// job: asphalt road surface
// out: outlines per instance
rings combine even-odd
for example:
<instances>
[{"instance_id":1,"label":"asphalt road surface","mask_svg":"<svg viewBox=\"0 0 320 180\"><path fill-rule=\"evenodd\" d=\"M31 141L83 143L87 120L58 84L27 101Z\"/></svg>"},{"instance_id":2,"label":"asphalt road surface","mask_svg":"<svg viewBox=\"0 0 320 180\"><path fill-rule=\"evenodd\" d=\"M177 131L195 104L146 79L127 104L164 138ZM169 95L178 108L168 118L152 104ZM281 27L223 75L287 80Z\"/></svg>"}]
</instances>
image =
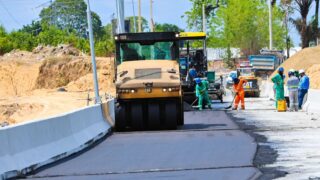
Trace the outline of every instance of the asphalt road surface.
<instances>
[{"instance_id":1,"label":"asphalt road surface","mask_svg":"<svg viewBox=\"0 0 320 180\"><path fill-rule=\"evenodd\" d=\"M92 148L80 154L63 161L56 163L28 176L27 178L48 179L240 179L254 179L260 175L260 171L252 165L257 146L253 138L248 134L242 131L237 124L232 121L225 111L222 111L227 104L214 103L215 110L193 111L185 112L185 125L177 130L173 131L157 131L114 133Z\"/></svg>"},{"instance_id":2,"label":"asphalt road surface","mask_svg":"<svg viewBox=\"0 0 320 180\"><path fill-rule=\"evenodd\" d=\"M320 117L315 114L307 114L303 112L289 112L279 113L274 110L273 102L266 98L246 98L246 111L225 111L224 107L229 105L231 97L230 94L222 105L217 102L213 104L214 110L195 111L185 112L185 125L176 131L157 131L114 133L89 150L67 159L46 167L26 178L49 179L148 179L233 179L237 180L254 179L272 179L276 178L285 179L319 179L320 175L320 141Z\"/></svg>"}]
</instances>

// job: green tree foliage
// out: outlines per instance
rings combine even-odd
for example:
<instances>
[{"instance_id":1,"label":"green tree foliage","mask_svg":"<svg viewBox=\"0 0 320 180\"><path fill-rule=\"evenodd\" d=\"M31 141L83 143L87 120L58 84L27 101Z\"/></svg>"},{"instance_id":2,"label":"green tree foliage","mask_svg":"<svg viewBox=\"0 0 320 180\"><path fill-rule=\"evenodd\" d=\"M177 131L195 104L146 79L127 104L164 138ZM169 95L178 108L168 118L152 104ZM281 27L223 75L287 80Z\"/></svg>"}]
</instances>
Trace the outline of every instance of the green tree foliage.
<instances>
[{"instance_id":1,"label":"green tree foliage","mask_svg":"<svg viewBox=\"0 0 320 180\"><path fill-rule=\"evenodd\" d=\"M86 12L87 6L84 0L56 0L48 7L43 9L40 13L41 22L57 27L68 32L75 31L78 36L84 37L86 36L87 20ZM100 17L96 13L92 12L92 16L93 28L95 37L99 36L102 30Z\"/></svg>"},{"instance_id":2,"label":"green tree foliage","mask_svg":"<svg viewBox=\"0 0 320 180\"><path fill-rule=\"evenodd\" d=\"M113 52L115 47L114 45L112 33L112 26L111 24L107 24L103 29L103 35L99 41L95 44L95 49L98 57L99 56L110 56Z\"/></svg>"},{"instance_id":3,"label":"green tree foliage","mask_svg":"<svg viewBox=\"0 0 320 180\"><path fill-rule=\"evenodd\" d=\"M60 44L70 44L79 49L85 53L90 53L90 47L87 35L87 28L86 5L83 0L55 0L52 5L42 10L40 14L41 21L33 21L31 24L23 26L20 30L7 33L4 27L0 25L0 56L14 49L17 49L31 51L38 45L47 45L56 46ZM92 12L92 18L95 43L95 49L98 56L111 56L114 50L114 47L112 31L112 25L108 24L103 27L100 18L96 13Z\"/></svg>"},{"instance_id":4,"label":"green tree foliage","mask_svg":"<svg viewBox=\"0 0 320 180\"><path fill-rule=\"evenodd\" d=\"M136 32L138 32L138 16L130 16L126 18L126 19L130 21L130 32L135 32L134 29L134 19L136 22ZM144 32L148 30L149 29L148 25L148 21L143 17L141 17L141 22L142 20L141 27L142 32Z\"/></svg>"},{"instance_id":5,"label":"green tree foliage","mask_svg":"<svg viewBox=\"0 0 320 180\"><path fill-rule=\"evenodd\" d=\"M0 55L2 55L7 52L9 52L12 48L12 44L8 38L8 35L5 29L1 24L0 27Z\"/></svg>"},{"instance_id":6,"label":"green tree foliage","mask_svg":"<svg viewBox=\"0 0 320 180\"><path fill-rule=\"evenodd\" d=\"M245 0L221 0L218 9L215 11L207 12L207 17L209 40L208 45L212 47L236 47L241 49L246 55L255 53L262 48L268 46L268 41L269 37L268 32L268 7L265 1L257 0L243 1ZM274 47L281 49L285 46L285 40L286 36L285 32L285 28L282 27L284 14L280 8L274 5L273 10L273 29ZM190 11L186 12L188 27L199 30L202 26L202 3L209 4L213 4L212 0L196 1L198 0L189 0L193 3L193 7Z\"/></svg>"},{"instance_id":7,"label":"green tree foliage","mask_svg":"<svg viewBox=\"0 0 320 180\"><path fill-rule=\"evenodd\" d=\"M155 31L158 32L182 32L185 31L177 26L177 25L165 23L163 24L156 23L155 26Z\"/></svg>"}]
</instances>

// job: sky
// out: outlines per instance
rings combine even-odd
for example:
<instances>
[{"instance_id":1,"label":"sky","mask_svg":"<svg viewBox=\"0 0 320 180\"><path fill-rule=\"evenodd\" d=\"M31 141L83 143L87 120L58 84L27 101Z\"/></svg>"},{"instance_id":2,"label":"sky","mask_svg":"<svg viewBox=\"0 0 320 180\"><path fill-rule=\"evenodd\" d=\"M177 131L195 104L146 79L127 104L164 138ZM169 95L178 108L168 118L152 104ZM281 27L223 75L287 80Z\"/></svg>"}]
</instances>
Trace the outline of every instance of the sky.
<instances>
[{"instance_id":1,"label":"sky","mask_svg":"<svg viewBox=\"0 0 320 180\"><path fill-rule=\"evenodd\" d=\"M0 24L4 25L7 31L10 31L19 29L24 25L30 24L34 20L39 20L39 14L42 8L46 7L50 4L50 0L0 0ZM168 23L175 24L179 27L183 29L187 29L186 19L181 18L182 15L191 8L192 5L189 0L153 0L154 12L154 22L159 23ZM99 15L104 25L110 22L113 14L116 14L116 0L90 0L91 9ZM135 9L135 14L138 15L137 4L137 0L124 0L125 8L125 16L132 16L133 14L132 1ZM141 0L142 16L149 20L150 14L150 0ZM293 40L294 45L298 46L300 42L300 38L297 32L291 27L290 34Z\"/></svg>"}]
</instances>

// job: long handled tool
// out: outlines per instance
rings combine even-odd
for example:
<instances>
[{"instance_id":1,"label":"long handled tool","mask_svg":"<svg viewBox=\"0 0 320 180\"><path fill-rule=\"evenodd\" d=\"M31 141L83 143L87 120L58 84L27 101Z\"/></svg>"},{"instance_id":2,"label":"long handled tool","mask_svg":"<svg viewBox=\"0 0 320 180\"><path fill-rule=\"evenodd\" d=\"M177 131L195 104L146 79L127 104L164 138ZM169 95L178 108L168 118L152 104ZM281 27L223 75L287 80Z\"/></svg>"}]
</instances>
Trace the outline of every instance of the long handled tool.
<instances>
[{"instance_id":1,"label":"long handled tool","mask_svg":"<svg viewBox=\"0 0 320 180\"><path fill-rule=\"evenodd\" d=\"M191 104L191 108L198 99L198 96L195 100L196 101L192 101L194 102Z\"/></svg>"},{"instance_id":2,"label":"long handled tool","mask_svg":"<svg viewBox=\"0 0 320 180\"><path fill-rule=\"evenodd\" d=\"M233 99L231 103L228 107L225 107L225 109L230 109L232 106L237 95L238 94L235 94Z\"/></svg>"}]
</instances>

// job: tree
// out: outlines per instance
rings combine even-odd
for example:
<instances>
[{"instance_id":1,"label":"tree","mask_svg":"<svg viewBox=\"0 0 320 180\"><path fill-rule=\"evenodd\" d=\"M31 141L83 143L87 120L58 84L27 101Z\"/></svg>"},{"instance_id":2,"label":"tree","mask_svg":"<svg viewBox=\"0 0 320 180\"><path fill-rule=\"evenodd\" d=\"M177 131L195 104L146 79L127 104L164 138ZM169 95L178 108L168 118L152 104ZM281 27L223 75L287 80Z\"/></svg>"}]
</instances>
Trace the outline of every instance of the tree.
<instances>
[{"instance_id":1,"label":"tree","mask_svg":"<svg viewBox=\"0 0 320 180\"><path fill-rule=\"evenodd\" d=\"M210 27L208 31L209 38L208 39L208 46L215 47L224 47L222 48L235 47L239 48L247 55L257 53L262 48L268 46L269 39L268 26L268 6L264 1L256 0L245 1L241 0L223 0L218 4L219 8L214 12L209 12L207 18L208 27ZM279 7L275 6L273 8L273 30L274 46L278 48L283 48L285 45L285 31L282 25L284 14ZM212 2L208 0L200 1L190 0L193 4L192 9L186 13L188 19L187 20L189 27L193 27L199 30L202 26L202 20L201 16L202 12L202 3L209 4Z\"/></svg>"},{"instance_id":2,"label":"tree","mask_svg":"<svg viewBox=\"0 0 320 180\"><path fill-rule=\"evenodd\" d=\"M8 38L8 35L5 29L1 24L0 27L0 55L2 55L6 53L11 51L13 49L12 44Z\"/></svg>"},{"instance_id":3,"label":"tree","mask_svg":"<svg viewBox=\"0 0 320 180\"><path fill-rule=\"evenodd\" d=\"M138 16L130 16L125 18L128 20L129 20L130 24L130 32L135 32L134 30L136 29L136 33L137 31L138 33ZM143 17L141 17L141 27L142 25L141 31L144 32L149 29L148 25L148 21ZM134 19L136 22L136 27L135 29L134 26Z\"/></svg>"},{"instance_id":4,"label":"tree","mask_svg":"<svg viewBox=\"0 0 320 180\"><path fill-rule=\"evenodd\" d=\"M111 24L107 24L103 29L103 35L100 40L96 42L95 47L95 51L96 49L97 56L110 56L114 51L115 47L113 41L112 29L112 25Z\"/></svg>"},{"instance_id":5,"label":"tree","mask_svg":"<svg viewBox=\"0 0 320 180\"><path fill-rule=\"evenodd\" d=\"M180 32L185 31L177 26L177 25L165 23L163 24L155 23L155 31L158 32Z\"/></svg>"},{"instance_id":6,"label":"tree","mask_svg":"<svg viewBox=\"0 0 320 180\"><path fill-rule=\"evenodd\" d=\"M301 44L302 48L308 47L309 45L310 33L310 29L308 33L308 30L307 17L309 13L310 8L313 1L314 0L294 0L293 2L296 10L300 13L301 17L302 18L292 19L291 20L291 21L299 32L301 39Z\"/></svg>"},{"instance_id":7,"label":"tree","mask_svg":"<svg viewBox=\"0 0 320 180\"><path fill-rule=\"evenodd\" d=\"M40 13L41 22L50 25L55 26L59 28L68 32L75 30L77 35L81 37L86 37L87 33L86 28L87 30L87 21L86 12L87 6L84 0L55 0L48 8L44 8ZM99 16L95 13L91 11L92 15L93 30L95 36L99 36L101 32L101 21Z\"/></svg>"}]
</instances>

